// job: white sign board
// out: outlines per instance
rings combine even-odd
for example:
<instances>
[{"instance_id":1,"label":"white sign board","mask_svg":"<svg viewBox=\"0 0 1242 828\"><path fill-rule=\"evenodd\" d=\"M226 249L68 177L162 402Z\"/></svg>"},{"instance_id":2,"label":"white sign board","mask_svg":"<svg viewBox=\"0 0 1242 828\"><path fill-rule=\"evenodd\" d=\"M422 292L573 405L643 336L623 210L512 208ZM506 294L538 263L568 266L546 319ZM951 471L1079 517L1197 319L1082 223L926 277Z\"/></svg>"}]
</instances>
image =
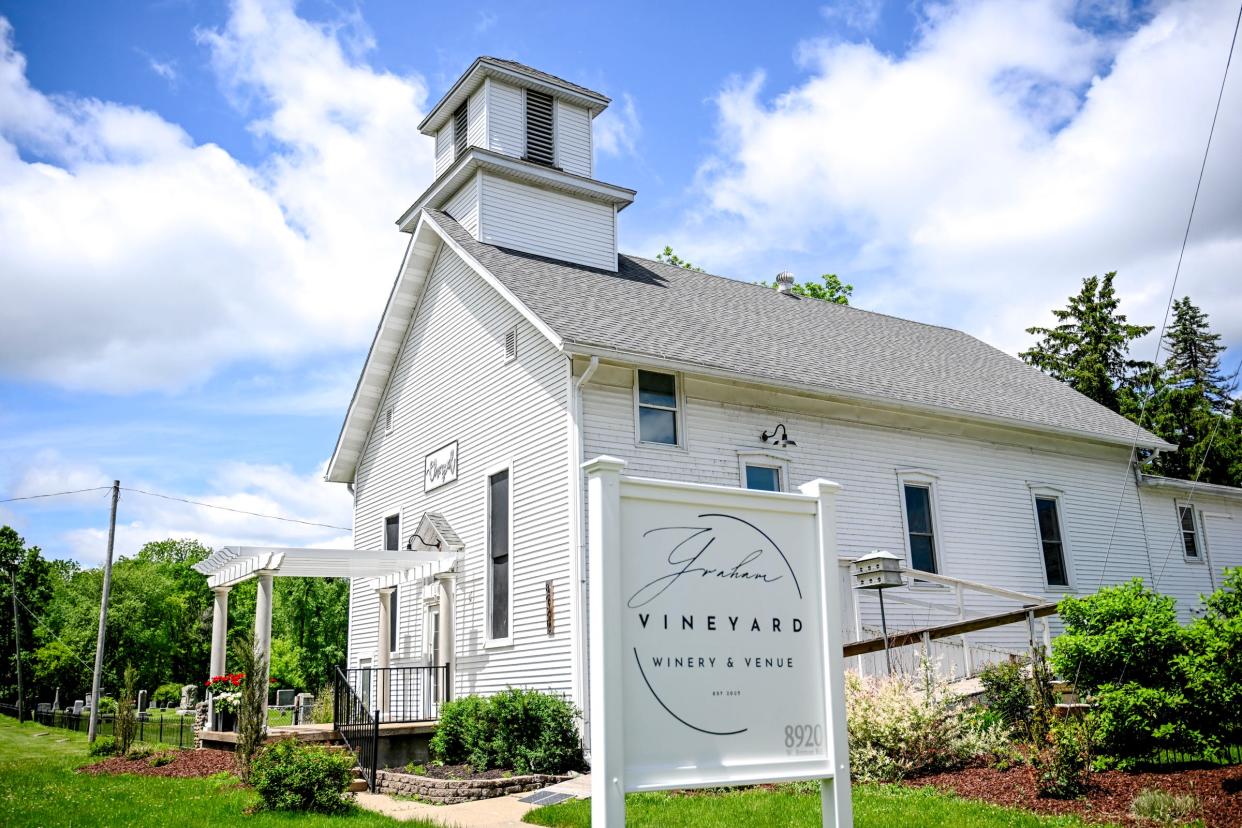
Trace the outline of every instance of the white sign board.
<instances>
[{"instance_id":1,"label":"white sign board","mask_svg":"<svg viewBox=\"0 0 1242 828\"><path fill-rule=\"evenodd\" d=\"M838 487L823 480L808 485L800 495L621 477L621 461L601 457L587 464L590 483L591 660L593 783L593 825L623 825L623 791L748 784L805 779L823 779L825 825L850 825L849 792L832 500Z\"/></svg>"},{"instance_id":2,"label":"white sign board","mask_svg":"<svg viewBox=\"0 0 1242 828\"><path fill-rule=\"evenodd\" d=\"M425 456L424 465L424 493L456 480L458 475L458 441L454 441Z\"/></svg>"}]
</instances>

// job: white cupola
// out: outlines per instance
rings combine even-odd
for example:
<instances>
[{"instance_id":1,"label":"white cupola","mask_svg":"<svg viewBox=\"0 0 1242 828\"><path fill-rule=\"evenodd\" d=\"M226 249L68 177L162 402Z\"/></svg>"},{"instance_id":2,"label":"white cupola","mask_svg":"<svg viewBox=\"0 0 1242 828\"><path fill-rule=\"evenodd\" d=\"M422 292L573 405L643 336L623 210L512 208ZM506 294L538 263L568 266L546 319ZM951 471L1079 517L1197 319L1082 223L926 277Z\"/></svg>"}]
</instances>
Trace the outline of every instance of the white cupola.
<instances>
[{"instance_id":1,"label":"white cupola","mask_svg":"<svg viewBox=\"0 0 1242 828\"><path fill-rule=\"evenodd\" d=\"M421 133L435 138L435 181L398 222L401 231L412 232L423 208L447 212L479 242L613 271L617 269L616 214L633 201L635 191L594 179L592 121L611 101L604 95L515 62L480 56L419 125Z\"/></svg>"}]
</instances>

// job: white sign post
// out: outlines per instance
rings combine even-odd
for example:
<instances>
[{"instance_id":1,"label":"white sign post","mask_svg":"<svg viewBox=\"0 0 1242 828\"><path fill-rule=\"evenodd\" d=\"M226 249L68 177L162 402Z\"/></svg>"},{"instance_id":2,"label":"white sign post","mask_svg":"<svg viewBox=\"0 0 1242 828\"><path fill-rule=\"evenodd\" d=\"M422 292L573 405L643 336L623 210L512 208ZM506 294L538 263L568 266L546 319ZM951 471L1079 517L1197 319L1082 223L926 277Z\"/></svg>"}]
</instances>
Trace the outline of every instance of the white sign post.
<instances>
[{"instance_id":1,"label":"white sign post","mask_svg":"<svg viewBox=\"0 0 1242 828\"><path fill-rule=\"evenodd\" d=\"M844 697L834 504L839 485L821 479L802 486L800 495L622 477L623 461L602 456L585 464L589 498L592 825L620 828L625 822L624 793L632 791L749 784L811 779L821 779L823 826L852 826Z\"/></svg>"}]
</instances>

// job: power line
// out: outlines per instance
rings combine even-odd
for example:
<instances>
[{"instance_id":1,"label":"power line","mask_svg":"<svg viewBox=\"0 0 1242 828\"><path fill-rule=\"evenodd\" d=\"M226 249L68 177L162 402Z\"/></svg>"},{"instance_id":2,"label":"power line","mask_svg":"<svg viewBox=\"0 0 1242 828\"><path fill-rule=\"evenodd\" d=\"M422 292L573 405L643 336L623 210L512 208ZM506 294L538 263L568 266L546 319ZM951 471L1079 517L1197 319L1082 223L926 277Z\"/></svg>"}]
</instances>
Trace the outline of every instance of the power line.
<instances>
[{"instance_id":1,"label":"power line","mask_svg":"<svg viewBox=\"0 0 1242 828\"><path fill-rule=\"evenodd\" d=\"M99 486L90 488L75 490L48 493L25 496L0 499L0 503L29 500L77 494L82 493L110 489L110 486Z\"/></svg>"},{"instance_id":2,"label":"power line","mask_svg":"<svg viewBox=\"0 0 1242 828\"><path fill-rule=\"evenodd\" d=\"M1239 29L1242 24L1242 4L1240 4L1215 108L1191 204L1159 335L1156 342L1155 355L1152 362L1153 368L1157 365L1167 326L1170 310L1173 303L1199 195L1222 102ZM1103 583L1131 472L1130 467L1136 460L1137 445L1144 415L1152 393L1142 400L1136 422L1126 470L1124 474L1104 560L1100 573L1099 585Z\"/></svg>"},{"instance_id":3,"label":"power line","mask_svg":"<svg viewBox=\"0 0 1242 828\"><path fill-rule=\"evenodd\" d=\"M48 630L55 639L64 646L73 657L89 670L93 666L78 655L75 650L55 633L46 623L43 617L39 615L34 611L21 599L17 598L17 603L42 627Z\"/></svg>"},{"instance_id":4,"label":"power line","mask_svg":"<svg viewBox=\"0 0 1242 828\"><path fill-rule=\"evenodd\" d=\"M132 492L167 500L257 517L324 528L329 528L344 531L352 531L351 527L346 527L318 522L255 512L168 495L132 488L124 487L123 491Z\"/></svg>"}]
</instances>

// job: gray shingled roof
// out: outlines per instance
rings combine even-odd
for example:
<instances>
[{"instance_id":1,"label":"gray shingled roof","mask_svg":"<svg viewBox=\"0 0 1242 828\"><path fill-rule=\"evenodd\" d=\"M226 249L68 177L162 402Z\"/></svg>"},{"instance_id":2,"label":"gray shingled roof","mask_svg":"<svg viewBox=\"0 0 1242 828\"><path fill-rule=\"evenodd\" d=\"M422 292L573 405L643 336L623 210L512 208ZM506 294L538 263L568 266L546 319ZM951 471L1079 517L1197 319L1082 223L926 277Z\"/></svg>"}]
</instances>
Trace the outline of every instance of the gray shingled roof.
<instances>
[{"instance_id":1,"label":"gray shingled roof","mask_svg":"<svg viewBox=\"0 0 1242 828\"><path fill-rule=\"evenodd\" d=\"M491 56L483 56L478 59L484 62L489 62L546 83L565 86L585 96L599 98L609 103L611 99L599 92L566 80L562 78L515 61Z\"/></svg>"},{"instance_id":2,"label":"gray shingled roof","mask_svg":"<svg viewBox=\"0 0 1242 828\"><path fill-rule=\"evenodd\" d=\"M753 377L757 381L938 409L950 414L1005 420L1040 429L1074 432L1126 444L1135 438L1134 424L1019 360L963 332L818 300L801 299L755 284L690 270L624 254L615 273L479 243L445 212L429 209L427 213L459 244L567 343L672 360ZM1153 434L1140 430L1139 445L1163 445Z\"/></svg>"}]
</instances>

